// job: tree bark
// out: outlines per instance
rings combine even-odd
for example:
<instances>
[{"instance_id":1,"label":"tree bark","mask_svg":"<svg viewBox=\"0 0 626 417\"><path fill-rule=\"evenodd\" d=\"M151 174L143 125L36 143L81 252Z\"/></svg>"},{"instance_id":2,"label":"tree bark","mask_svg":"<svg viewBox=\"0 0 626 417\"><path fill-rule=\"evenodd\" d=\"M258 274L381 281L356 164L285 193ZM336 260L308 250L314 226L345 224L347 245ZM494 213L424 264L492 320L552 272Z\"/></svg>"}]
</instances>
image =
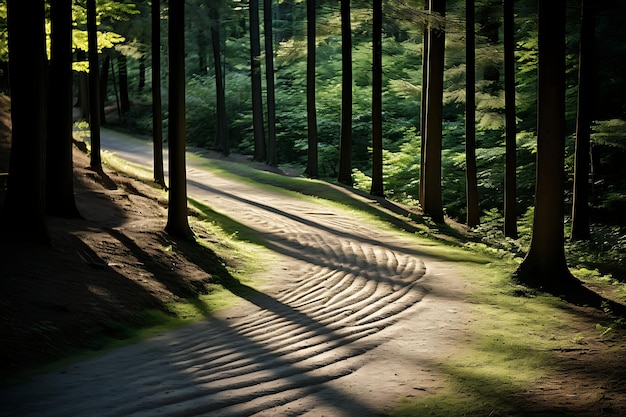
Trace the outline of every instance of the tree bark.
<instances>
[{"instance_id":1,"label":"tree bark","mask_svg":"<svg viewBox=\"0 0 626 417\"><path fill-rule=\"evenodd\" d=\"M168 218L165 230L170 235L181 238L191 238L193 234L188 224L187 211L187 196L185 146L185 62L184 39L184 1L175 1L169 3L169 28L168 41L169 63L169 112L168 135L169 167L169 193Z\"/></svg>"},{"instance_id":2,"label":"tree bark","mask_svg":"<svg viewBox=\"0 0 626 417\"><path fill-rule=\"evenodd\" d=\"M226 103L224 83L224 75L222 70L222 66L220 30L220 18L219 11L216 4L211 10L212 15L211 30L211 37L215 71L216 92L217 126L214 147L224 155L229 155L230 152L228 140L228 128L226 110Z\"/></svg>"},{"instance_id":3,"label":"tree bark","mask_svg":"<svg viewBox=\"0 0 626 417\"><path fill-rule=\"evenodd\" d=\"M430 32L428 25L425 25L423 33L422 71L422 87L420 109L420 134L421 138L420 145L420 169L419 192L419 202L423 209L424 202L424 178L426 138L427 114L427 106L428 72ZM429 10L429 1L426 0L424 8L426 12Z\"/></svg>"},{"instance_id":4,"label":"tree bark","mask_svg":"<svg viewBox=\"0 0 626 417\"><path fill-rule=\"evenodd\" d=\"M7 0L7 22L9 49L9 82L11 95L12 143L6 197L2 215L2 229L13 239L50 245L50 241L45 216L45 152L46 98L45 91L46 53L44 23L44 0L34 0L27 2L20 0Z\"/></svg>"},{"instance_id":5,"label":"tree bark","mask_svg":"<svg viewBox=\"0 0 626 417\"><path fill-rule=\"evenodd\" d=\"M466 0L466 119L465 123L466 139L466 205L467 211L466 218L466 222L469 227L477 226L480 222L480 214L478 196L476 159L476 137L475 116L476 112L475 83L476 74L475 67L475 0Z\"/></svg>"},{"instance_id":6,"label":"tree bark","mask_svg":"<svg viewBox=\"0 0 626 417\"><path fill-rule=\"evenodd\" d=\"M503 0L504 20L504 56L505 112L506 125L505 134L505 143L506 153L505 157L504 212L504 233L506 237L517 238L518 234L517 229L517 190L517 175L516 171L517 165L516 121L515 78L515 49L514 26L514 0Z\"/></svg>"},{"instance_id":7,"label":"tree bark","mask_svg":"<svg viewBox=\"0 0 626 417\"><path fill-rule=\"evenodd\" d=\"M267 148L267 164L275 168L278 164L276 136L276 118L275 95L275 82L274 59L273 47L272 24L272 0L264 0L264 31L266 72L267 120L268 125Z\"/></svg>"},{"instance_id":8,"label":"tree bark","mask_svg":"<svg viewBox=\"0 0 626 417\"><path fill-rule=\"evenodd\" d=\"M95 171L102 172L101 151L100 124L100 85L98 51L97 45L96 0L87 0L87 20L88 42L89 76L89 105L90 143L91 147L90 160L90 168Z\"/></svg>"},{"instance_id":9,"label":"tree bark","mask_svg":"<svg viewBox=\"0 0 626 417\"><path fill-rule=\"evenodd\" d=\"M161 88L161 50L160 52L161 30L160 23L161 4L160 0L152 0L151 11L151 43L152 65L152 73L151 77L152 85L153 151L153 160L154 182L164 187L166 186L164 174L163 153L163 132L162 111Z\"/></svg>"},{"instance_id":10,"label":"tree bark","mask_svg":"<svg viewBox=\"0 0 626 417\"><path fill-rule=\"evenodd\" d=\"M261 65L260 61L261 57L259 17L259 0L250 0L249 4L250 26L250 39L251 45L250 49L251 59L252 106L253 120L254 146L254 161L265 162L267 156L264 130L262 96L261 69Z\"/></svg>"},{"instance_id":11,"label":"tree bark","mask_svg":"<svg viewBox=\"0 0 626 417\"><path fill-rule=\"evenodd\" d=\"M384 196L383 173L383 148L382 125L382 33L383 27L382 23L383 19L382 0L373 0L373 50L372 73L372 183L370 193L376 196Z\"/></svg>"},{"instance_id":12,"label":"tree bark","mask_svg":"<svg viewBox=\"0 0 626 417\"><path fill-rule=\"evenodd\" d=\"M319 177L318 166L317 118L316 109L316 9L315 0L306 0L307 16L307 114L307 131L308 142L306 175L311 178L315 178Z\"/></svg>"},{"instance_id":13,"label":"tree bark","mask_svg":"<svg viewBox=\"0 0 626 417\"><path fill-rule=\"evenodd\" d=\"M588 202L589 198L590 156L591 148L590 144L591 126L593 119L593 100L594 60L593 56L595 37L595 5L589 0L582 0L581 9L581 35L579 55L578 94L574 175L572 215L572 225L570 239L575 240L590 240L589 209Z\"/></svg>"},{"instance_id":14,"label":"tree bark","mask_svg":"<svg viewBox=\"0 0 626 417\"><path fill-rule=\"evenodd\" d=\"M119 81L120 103L120 111L123 116L126 113L130 110L130 103L129 94L128 79L127 60L126 55L120 54L118 58L118 77Z\"/></svg>"},{"instance_id":15,"label":"tree bark","mask_svg":"<svg viewBox=\"0 0 626 417\"><path fill-rule=\"evenodd\" d=\"M341 0L341 26L342 48L342 101L340 142L339 149L340 153L338 177L339 182L349 186L353 186L351 157L352 149L352 48L352 43L350 15L350 0Z\"/></svg>"}]
</instances>

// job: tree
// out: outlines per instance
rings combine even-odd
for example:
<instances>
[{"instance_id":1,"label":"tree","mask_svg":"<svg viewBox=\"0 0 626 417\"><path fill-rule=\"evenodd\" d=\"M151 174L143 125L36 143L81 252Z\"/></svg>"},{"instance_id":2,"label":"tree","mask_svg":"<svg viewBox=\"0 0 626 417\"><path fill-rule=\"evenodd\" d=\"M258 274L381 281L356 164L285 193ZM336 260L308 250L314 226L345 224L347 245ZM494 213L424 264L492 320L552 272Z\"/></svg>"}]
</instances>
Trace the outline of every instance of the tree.
<instances>
[{"instance_id":1,"label":"tree","mask_svg":"<svg viewBox=\"0 0 626 417\"><path fill-rule=\"evenodd\" d=\"M306 93L307 99L307 140L308 138L306 175L311 178L318 178L318 152L317 129L316 94L316 7L315 0L306 0L307 20L307 88Z\"/></svg>"},{"instance_id":2,"label":"tree","mask_svg":"<svg viewBox=\"0 0 626 417\"><path fill-rule=\"evenodd\" d=\"M224 75L222 70L220 24L220 16L219 5L215 4L210 8L211 18L211 38L214 61L216 89L216 101L217 125L215 141L214 145L217 150L221 151L224 155L228 155L230 152L228 140L228 131L226 109L226 103L224 81Z\"/></svg>"},{"instance_id":3,"label":"tree","mask_svg":"<svg viewBox=\"0 0 626 417\"><path fill-rule=\"evenodd\" d=\"M382 110L382 27L383 18L382 0L373 0L373 40L372 83L372 183L370 193L377 196L384 196L383 175L383 165Z\"/></svg>"},{"instance_id":4,"label":"tree","mask_svg":"<svg viewBox=\"0 0 626 417\"><path fill-rule=\"evenodd\" d=\"M424 164L423 201L423 212L428 215L436 222L440 223L444 222L441 181L442 130L443 116L443 86L445 43L445 33L443 19L441 22L434 21L430 23L427 96L425 149L422 164ZM430 11L436 16L445 17L446 0L430 0Z\"/></svg>"},{"instance_id":5,"label":"tree","mask_svg":"<svg viewBox=\"0 0 626 417\"><path fill-rule=\"evenodd\" d=\"M160 51L161 45L161 30L160 26L161 22L161 4L160 0L152 0L151 9L151 35L152 73L151 77L152 83L152 110L153 142L153 169L154 181L162 187L166 187L164 174L163 155L163 134L162 111L161 88L161 55Z\"/></svg>"},{"instance_id":6,"label":"tree","mask_svg":"<svg viewBox=\"0 0 626 417\"><path fill-rule=\"evenodd\" d=\"M423 35L422 68L422 78L420 108L420 133L421 137L420 146L420 176L419 201L423 208L424 202L424 173L425 163L424 165L425 155L426 130L427 120L426 116L427 102L428 76L429 36L430 32L427 22L424 26ZM425 0L424 9L427 14L429 10L429 0Z\"/></svg>"},{"instance_id":7,"label":"tree","mask_svg":"<svg viewBox=\"0 0 626 417\"><path fill-rule=\"evenodd\" d=\"M589 0L581 0L581 31L579 57L578 92L578 103L576 127L576 136L573 195L571 240L586 240L590 238L589 217L589 208L588 204L589 196L590 152L590 142L591 126L593 118L593 92L594 68L593 47L595 39L595 5Z\"/></svg>"},{"instance_id":8,"label":"tree","mask_svg":"<svg viewBox=\"0 0 626 417\"><path fill-rule=\"evenodd\" d=\"M127 57L124 53L120 53L117 60L118 62L118 78L119 82L120 102L120 113L123 115L127 113L130 109L129 88L128 82L128 78Z\"/></svg>"},{"instance_id":9,"label":"tree","mask_svg":"<svg viewBox=\"0 0 626 417\"><path fill-rule=\"evenodd\" d=\"M572 278L567 266L564 250L564 230L563 226L564 212L564 159L565 137L565 0L554 0L549 2L543 1L539 2L538 62L537 151L535 205L532 236L529 251L518 269L516 274L522 281L553 290L566 287Z\"/></svg>"},{"instance_id":10,"label":"tree","mask_svg":"<svg viewBox=\"0 0 626 417\"><path fill-rule=\"evenodd\" d=\"M505 100L505 117L506 121L505 136L505 146L506 150L505 161L505 181L504 190L505 194L504 203L504 233L506 237L517 238L517 171L517 160L516 156L517 152L516 130L515 69L515 55L514 0L503 0L504 22L504 66Z\"/></svg>"},{"instance_id":11,"label":"tree","mask_svg":"<svg viewBox=\"0 0 626 417\"><path fill-rule=\"evenodd\" d=\"M262 93L260 54L261 56L260 41L259 12L259 0L249 0L250 30L250 60L251 72L252 94L253 130L254 134L254 160L261 162L265 161L267 156L263 120Z\"/></svg>"},{"instance_id":12,"label":"tree","mask_svg":"<svg viewBox=\"0 0 626 417\"><path fill-rule=\"evenodd\" d=\"M276 122L275 91L274 57L273 46L272 23L272 0L264 0L264 29L265 55L266 69L265 67L266 83L267 115L268 130L267 143L267 165L275 167L278 163L277 157L276 136Z\"/></svg>"},{"instance_id":13,"label":"tree","mask_svg":"<svg viewBox=\"0 0 626 417\"><path fill-rule=\"evenodd\" d=\"M350 0L341 0L340 15L341 13L341 34L342 44L341 48L342 60L342 89L341 112L340 153L338 177L339 182L349 186L353 186L352 173L352 98L353 94L352 89L352 42L350 8Z\"/></svg>"},{"instance_id":14,"label":"tree","mask_svg":"<svg viewBox=\"0 0 626 417\"><path fill-rule=\"evenodd\" d=\"M45 217L45 152L46 98L45 93L46 51L44 25L44 0L35 0L27 2L21 0L7 0L7 23L8 35L12 130L12 141L9 174L6 197L2 215L3 228L16 239L32 241L49 246L50 242Z\"/></svg>"},{"instance_id":15,"label":"tree","mask_svg":"<svg viewBox=\"0 0 626 417\"><path fill-rule=\"evenodd\" d=\"M172 236L183 238L191 238L193 234L189 226L187 216L187 196L185 146L185 78L184 1L174 1L169 3L168 41L169 63L169 112L168 135L169 167L169 177L170 181L167 225L165 230Z\"/></svg>"},{"instance_id":16,"label":"tree","mask_svg":"<svg viewBox=\"0 0 626 417\"><path fill-rule=\"evenodd\" d=\"M74 194L72 150L73 143L72 128L73 123L72 64L72 0L50 0L51 39L51 56L49 64L48 86L46 165L46 211L51 214L69 218L81 217L76 205Z\"/></svg>"},{"instance_id":17,"label":"tree","mask_svg":"<svg viewBox=\"0 0 626 417\"><path fill-rule=\"evenodd\" d=\"M98 56L97 23L96 18L97 14L96 5L96 0L87 0L87 27L88 37L89 85L89 114L90 136L91 153L90 154L90 165L91 169L98 172L102 172L100 129L100 102L99 95L100 91L99 86L99 67Z\"/></svg>"},{"instance_id":18,"label":"tree","mask_svg":"<svg viewBox=\"0 0 626 417\"><path fill-rule=\"evenodd\" d=\"M480 215L478 197L476 157L476 128L475 119L476 113L475 80L476 76L475 63L475 0L466 0L466 119L465 123L466 139L466 205L467 209L466 222L469 227L474 227L480 223Z\"/></svg>"}]
</instances>

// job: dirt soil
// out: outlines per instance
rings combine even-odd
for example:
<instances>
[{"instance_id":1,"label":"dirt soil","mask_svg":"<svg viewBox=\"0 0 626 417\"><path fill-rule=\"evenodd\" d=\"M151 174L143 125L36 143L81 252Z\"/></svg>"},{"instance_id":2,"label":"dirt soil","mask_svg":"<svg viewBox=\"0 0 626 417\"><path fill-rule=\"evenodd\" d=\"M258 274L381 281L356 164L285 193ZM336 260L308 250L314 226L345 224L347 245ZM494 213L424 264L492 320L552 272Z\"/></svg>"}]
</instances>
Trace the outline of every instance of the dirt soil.
<instances>
[{"instance_id":1,"label":"dirt soil","mask_svg":"<svg viewBox=\"0 0 626 417\"><path fill-rule=\"evenodd\" d=\"M0 248L0 349L2 353L1 378L6 378L21 370L52 361L75 348L100 349L103 337L126 337L119 324L150 325L151 318L141 313L148 309L163 309L166 302L202 293L207 282L221 282L242 299L241 304L204 321L11 386L0 389L3 406L0 416L211 415L295 415L360 416L389 414L400 398L428 397L450 389L442 365L447 359L463 354L463 346L471 340L472 306L467 300L468 284L452 265L421 254L400 237L376 231L336 212L300 205L275 195L250 195L244 199L231 183L231 192L202 197L241 215L242 227L255 227L277 254L268 274L269 284L261 291L225 279L224 266L211 251L172 239L165 234L166 210L162 194L151 186L106 169L104 177L90 170L88 156L75 148L76 200L84 219L48 219L53 248L22 247L3 241ZM555 352L555 371L505 401L519 404L519 415L623 416L626 411L626 355L621 342L587 339L584 349ZM572 326L590 330L597 321L586 309L572 308ZM196 190L216 193L205 185ZM200 184L197 174L191 174L191 181Z\"/></svg>"}]
</instances>

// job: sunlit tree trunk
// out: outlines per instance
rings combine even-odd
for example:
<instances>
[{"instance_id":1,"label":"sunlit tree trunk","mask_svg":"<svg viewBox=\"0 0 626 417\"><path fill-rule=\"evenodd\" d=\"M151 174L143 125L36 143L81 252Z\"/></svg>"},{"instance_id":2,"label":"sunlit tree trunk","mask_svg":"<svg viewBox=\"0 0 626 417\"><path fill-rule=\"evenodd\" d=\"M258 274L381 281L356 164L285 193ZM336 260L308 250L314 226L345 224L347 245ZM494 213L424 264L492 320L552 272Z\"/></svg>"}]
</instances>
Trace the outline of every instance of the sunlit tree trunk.
<instances>
[{"instance_id":1,"label":"sunlit tree trunk","mask_svg":"<svg viewBox=\"0 0 626 417\"><path fill-rule=\"evenodd\" d=\"M352 186L353 182L352 177L352 104L352 40L350 16L350 0L341 0L341 26L342 48L342 103L341 116L340 149L338 181L346 185Z\"/></svg>"},{"instance_id":2,"label":"sunlit tree trunk","mask_svg":"<svg viewBox=\"0 0 626 417\"><path fill-rule=\"evenodd\" d=\"M161 4L160 0L152 0L151 11L151 39L152 73L151 77L152 85L152 115L153 137L153 169L154 181L163 187L166 187L164 173L163 150L163 132L162 111L161 88L161 16Z\"/></svg>"},{"instance_id":3,"label":"sunlit tree trunk","mask_svg":"<svg viewBox=\"0 0 626 417\"><path fill-rule=\"evenodd\" d=\"M44 0L7 0L7 23L9 47L9 62L11 101L12 141L6 197L2 215L2 230L10 234L12 238L46 245L50 243L45 217L45 129L46 119L45 108L46 98L45 91L46 53L44 23Z\"/></svg>"},{"instance_id":4,"label":"sunlit tree trunk","mask_svg":"<svg viewBox=\"0 0 626 417\"><path fill-rule=\"evenodd\" d=\"M382 22L383 18L382 5L382 0L373 0L373 46L372 81L372 183L370 193L377 196L384 196L383 173L383 149L382 126Z\"/></svg>"},{"instance_id":5,"label":"sunlit tree trunk","mask_svg":"<svg viewBox=\"0 0 626 417\"><path fill-rule=\"evenodd\" d=\"M72 148L73 144L72 128L73 124L72 63L72 0L52 0L50 4L51 40L51 57L49 65L48 84L47 142L46 151L46 211L51 214L69 218L80 217L74 197Z\"/></svg>"},{"instance_id":6,"label":"sunlit tree trunk","mask_svg":"<svg viewBox=\"0 0 626 417\"><path fill-rule=\"evenodd\" d=\"M276 137L276 118L275 95L275 84L273 42L272 27L272 0L264 0L264 31L265 55L266 69L265 67L266 83L267 115L267 122L268 126L267 135L267 164L274 167L278 165Z\"/></svg>"},{"instance_id":7,"label":"sunlit tree trunk","mask_svg":"<svg viewBox=\"0 0 626 417\"><path fill-rule=\"evenodd\" d=\"M316 93L316 9L315 0L306 0L307 14L307 114L308 146L306 175L311 178L318 178L318 153L317 130Z\"/></svg>"},{"instance_id":8,"label":"sunlit tree trunk","mask_svg":"<svg viewBox=\"0 0 626 417\"><path fill-rule=\"evenodd\" d=\"M466 119L465 123L466 141L466 205L467 211L466 218L466 222L469 227L474 227L480 223L480 215L478 197L476 157L476 135L475 118L476 110L475 87L475 79L476 75L475 66L475 0L466 0Z\"/></svg>"},{"instance_id":9,"label":"sunlit tree trunk","mask_svg":"<svg viewBox=\"0 0 626 417\"><path fill-rule=\"evenodd\" d=\"M585 240L590 239L589 212L588 202L589 198L590 156L591 149L590 144L591 125L593 118L593 92L594 68L593 47L595 39L595 5L589 0L583 0L581 6L582 11L581 22L581 35L579 55L578 102L576 133L575 159L572 216L571 240Z\"/></svg>"},{"instance_id":10,"label":"sunlit tree trunk","mask_svg":"<svg viewBox=\"0 0 626 417\"><path fill-rule=\"evenodd\" d=\"M188 223L187 212L187 196L185 146L185 58L184 45L184 1L174 1L169 4L168 40L169 62L169 112L168 135L169 171L169 189L168 218L165 230L172 236L190 239L193 235Z\"/></svg>"},{"instance_id":11,"label":"sunlit tree trunk","mask_svg":"<svg viewBox=\"0 0 626 417\"><path fill-rule=\"evenodd\" d=\"M517 230L517 175L516 171L517 167L516 115L515 84L515 50L514 27L514 0L503 0L504 20L504 56L505 112L506 125L505 140L506 154L505 159L504 210L504 233L506 237L517 238L518 233Z\"/></svg>"},{"instance_id":12,"label":"sunlit tree trunk","mask_svg":"<svg viewBox=\"0 0 626 417\"><path fill-rule=\"evenodd\" d=\"M441 162L442 150L443 88L445 44L445 32L442 22L431 28L429 36L428 84L427 88L426 131L425 147L423 165L424 163L423 204L424 213L430 216L435 222L444 223L441 182L442 170ZM431 12L441 17L445 16L445 10L446 4L445 0L430 0L430 8Z\"/></svg>"},{"instance_id":13,"label":"sunlit tree trunk","mask_svg":"<svg viewBox=\"0 0 626 417\"><path fill-rule=\"evenodd\" d=\"M254 144L254 160L262 162L266 160L267 155L264 130L262 98L261 65L260 33L259 20L259 0L250 0L249 4L250 26L251 81L252 85L252 104L253 122Z\"/></svg>"},{"instance_id":14,"label":"sunlit tree trunk","mask_svg":"<svg viewBox=\"0 0 626 417\"><path fill-rule=\"evenodd\" d=\"M538 116L537 159L534 220L532 237L529 250L517 272L518 277L523 281L551 289L564 288L571 277L566 262L564 250L564 175L565 131L565 0L539 1L538 76Z\"/></svg>"},{"instance_id":15,"label":"sunlit tree trunk","mask_svg":"<svg viewBox=\"0 0 626 417\"><path fill-rule=\"evenodd\" d=\"M97 14L96 5L96 0L87 0L87 21L88 43L89 77L89 107L90 143L91 147L90 160L90 166L92 170L102 172L101 151L100 126L100 86L99 67L97 41L97 27L96 18Z\"/></svg>"}]
</instances>

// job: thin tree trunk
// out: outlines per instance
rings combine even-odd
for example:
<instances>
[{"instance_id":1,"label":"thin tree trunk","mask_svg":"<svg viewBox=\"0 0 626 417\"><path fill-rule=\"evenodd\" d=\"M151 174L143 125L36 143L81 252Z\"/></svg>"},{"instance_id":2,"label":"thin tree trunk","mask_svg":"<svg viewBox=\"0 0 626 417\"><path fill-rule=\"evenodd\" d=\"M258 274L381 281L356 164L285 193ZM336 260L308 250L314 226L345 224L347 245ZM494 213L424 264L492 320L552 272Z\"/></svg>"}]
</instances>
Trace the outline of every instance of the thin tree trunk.
<instances>
[{"instance_id":1,"label":"thin tree trunk","mask_svg":"<svg viewBox=\"0 0 626 417\"><path fill-rule=\"evenodd\" d=\"M221 49L220 29L219 25L220 20L219 11L215 5L212 10L211 37L215 71L216 93L217 123L216 135L214 145L215 148L225 155L230 154L228 139L228 128L226 110L226 103L222 62Z\"/></svg>"},{"instance_id":2,"label":"thin tree trunk","mask_svg":"<svg viewBox=\"0 0 626 417\"><path fill-rule=\"evenodd\" d=\"M517 227L517 175L516 171L517 167L516 118L515 81L515 50L514 27L514 0L503 0L504 18L504 56L505 112L506 123L505 142L506 151L505 164L505 181L504 190L505 194L504 203L504 233L506 237L517 238L518 234Z\"/></svg>"},{"instance_id":3,"label":"thin tree trunk","mask_svg":"<svg viewBox=\"0 0 626 417\"><path fill-rule=\"evenodd\" d=\"M120 93L120 109L122 116L130 110L129 90L128 81L127 60L126 55L120 54L118 60L119 87Z\"/></svg>"},{"instance_id":4,"label":"thin tree trunk","mask_svg":"<svg viewBox=\"0 0 626 417\"><path fill-rule=\"evenodd\" d=\"M341 26L342 48L342 108L341 113L340 154L338 178L338 182L351 186L353 185L352 174L351 156L352 150L352 50L352 44L350 14L350 0L341 0Z\"/></svg>"},{"instance_id":5,"label":"thin tree trunk","mask_svg":"<svg viewBox=\"0 0 626 417\"><path fill-rule=\"evenodd\" d=\"M261 60L259 16L259 0L250 0L249 4L250 26L250 36L251 72L252 94L253 129L254 137L254 160L261 162L265 161L267 156L264 130L262 96L261 67L260 58Z\"/></svg>"},{"instance_id":6,"label":"thin tree trunk","mask_svg":"<svg viewBox=\"0 0 626 417\"><path fill-rule=\"evenodd\" d=\"M382 0L373 0L373 52L372 75L372 183L370 193L377 196L384 196L383 173L383 148L382 125L382 20L383 22L382 4Z\"/></svg>"},{"instance_id":7,"label":"thin tree trunk","mask_svg":"<svg viewBox=\"0 0 626 417\"><path fill-rule=\"evenodd\" d=\"M316 99L316 9L315 0L306 0L307 14L307 112L308 146L306 175L311 178L317 178L319 174L318 171L318 153L317 130Z\"/></svg>"},{"instance_id":8,"label":"thin tree trunk","mask_svg":"<svg viewBox=\"0 0 626 417\"><path fill-rule=\"evenodd\" d=\"M91 147L90 160L90 168L95 171L102 172L101 151L100 124L100 100L99 95L100 91L99 82L100 82L99 71L98 52L97 45L96 0L87 0L87 18L88 40L89 76L89 93L90 115L89 119L90 129L90 143Z\"/></svg>"},{"instance_id":9,"label":"thin tree trunk","mask_svg":"<svg viewBox=\"0 0 626 417\"><path fill-rule=\"evenodd\" d=\"M107 92L108 82L108 76L111 58L110 53L106 53L102 65L102 69L100 75L100 111L101 125L106 125L106 119L105 108Z\"/></svg>"},{"instance_id":10,"label":"thin tree trunk","mask_svg":"<svg viewBox=\"0 0 626 417\"><path fill-rule=\"evenodd\" d=\"M68 218L80 218L74 195L72 149L73 143L72 128L73 124L72 61L72 0L51 0L50 5L51 37L51 59L49 64L48 87L47 139L46 154L46 211L51 214Z\"/></svg>"},{"instance_id":11,"label":"thin tree trunk","mask_svg":"<svg viewBox=\"0 0 626 417\"><path fill-rule=\"evenodd\" d=\"M426 23L423 34L422 72L422 85L420 111L420 134L421 138L420 145L420 169L419 192L419 200L422 208L424 204L424 178L426 138L427 112L427 106L428 72L430 33L428 25ZM426 0L424 8L426 12L429 10L429 1Z\"/></svg>"},{"instance_id":12,"label":"thin tree trunk","mask_svg":"<svg viewBox=\"0 0 626 417\"><path fill-rule=\"evenodd\" d=\"M169 193L168 218L165 230L170 235L181 238L191 238L193 234L188 224L187 211L187 197L185 145L185 62L184 39L184 1L175 1L169 3L169 26L168 41L169 63L169 112L168 135L169 167Z\"/></svg>"},{"instance_id":13,"label":"thin tree trunk","mask_svg":"<svg viewBox=\"0 0 626 417\"><path fill-rule=\"evenodd\" d=\"M466 0L466 119L465 123L466 137L466 205L467 209L466 222L469 227L474 227L480 223L480 214L478 196L476 159L476 137L475 118L476 110L475 87L475 79L476 75L475 64L475 0Z\"/></svg>"},{"instance_id":14,"label":"thin tree trunk","mask_svg":"<svg viewBox=\"0 0 626 417\"><path fill-rule=\"evenodd\" d=\"M266 78L267 112L268 133L267 140L267 165L274 167L278 165L276 134L276 118L275 95L275 80L274 61L272 27L272 0L264 0L264 22L265 36L264 34L265 46Z\"/></svg>"},{"instance_id":15,"label":"thin tree trunk","mask_svg":"<svg viewBox=\"0 0 626 417\"><path fill-rule=\"evenodd\" d=\"M161 57L160 46L161 30L160 23L161 4L160 0L152 0L151 11L151 26L152 32L151 36L152 40L151 44L152 62L152 73L151 77L152 83L153 139L153 161L154 181L163 187L166 187L164 174L163 151L163 132L162 111L161 88Z\"/></svg>"},{"instance_id":16,"label":"thin tree trunk","mask_svg":"<svg viewBox=\"0 0 626 417\"><path fill-rule=\"evenodd\" d=\"M590 143L591 125L593 118L593 92L594 68L593 47L595 39L595 5L589 0L582 0L581 9L581 35L579 57L578 108L577 115L575 157L571 236L571 240L590 240L589 209L588 203L589 197L590 156L591 148Z\"/></svg>"}]
</instances>

